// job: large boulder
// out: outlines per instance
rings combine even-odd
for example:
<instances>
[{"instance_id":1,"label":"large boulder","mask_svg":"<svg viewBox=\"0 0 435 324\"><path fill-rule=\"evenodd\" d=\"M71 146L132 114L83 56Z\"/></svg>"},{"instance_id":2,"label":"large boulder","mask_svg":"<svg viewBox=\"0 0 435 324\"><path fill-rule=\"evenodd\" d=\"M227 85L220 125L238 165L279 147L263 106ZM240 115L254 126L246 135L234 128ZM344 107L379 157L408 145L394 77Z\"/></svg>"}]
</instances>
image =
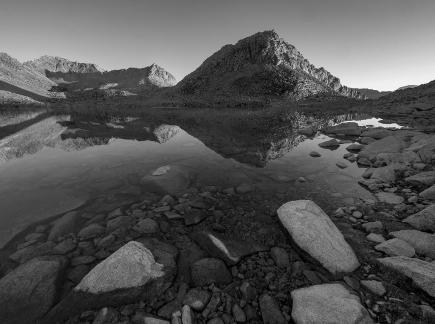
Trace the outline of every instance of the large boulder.
<instances>
[{"instance_id":1,"label":"large boulder","mask_svg":"<svg viewBox=\"0 0 435 324\"><path fill-rule=\"evenodd\" d=\"M2 324L15 323L35 323L48 311L56 300L57 296L57 287L59 279L62 275L63 270L66 264L66 260L62 257L57 257L53 258L35 258L21 265L0 279L0 318Z\"/></svg>"},{"instance_id":2,"label":"large boulder","mask_svg":"<svg viewBox=\"0 0 435 324\"><path fill-rule=\"evenodd\" d=\"M432 185L432 186L421 192L419 194L420 197L427 200L435 200L435 185Z\"/></svg>"},{"instance_id":3,"label":"large boulder","mask_svg":"<svg viewBox=\"0 0 435 324\"><path fill-rule=\"evenodd\" d=\"M386 266L395 270L412 279L415 284L423 290L427 292L430 296L435 297L435 263L423 261L419 259L406 257L402 256L397 256L395 257L390 257L378 259L379 262Z\"/></svg>"},{"instance_id":4,"label":"large boulder","mask_svg":"<svg viewBox=\"0 0 435 324\"><path fill-rule=\"evenodd\" d=\"M413 257L415 254L415 249L408 243L407 242L397 238L394 238L376 245L375 248L376 250L381 251L391 256L402 256Z\"/></svg>"},{"instance_id":5,"label":"large boulder","mask_svg":"<svg viewBox=\"0 0 435 324\"><path fill-rule=\"evenodd\" d=\"M391 232L390 235L405 241L413 247L418 254L427 256L435 260L435 234L431 234L423 232L416 230L401 230L399 231Z\"/></svg>"},{"instance_id":6,"label":"large boulder","mask_svg":"<svg viewBox=\"0 0 435 324\"><path fill-rule=\"evenodd\" d=\"M77 211L73 211L65 214L55 221L50 231L48 238L50 240L54 240L69 233L75 232L74 231L79 219L79 215Z\"/></svg>"},{"instance_id":7,"label":"large boulder","mask_svg":"<svg viewBox=\"0 0 435 324\"><path fill-rule=\"evenodd\" d=\"M167 250L157 251L160 247L155 244L153 252L142 243L134 241L130 241L94 267L79 283L72 292L50 311L45 320L49 322L59 322L65 319L85 310L131 303L141 300L146 301L153 300L163 293L171 284L176 272L176 263L171 254Z\"/></svg>"},{"instance_id":8,"label":"large boulder","mask_svg":"<svg viewBox=\"0 0 435 324\"><path fill-rule=\"evenodd\" d=\"M280 220L289 233L296 244L318 261L328 270L334 274L351 272L358 268L360 264L353 250L345 240L342 234L324 211L312 201L308 200L298 200L289 202L281 206L278 210L278 215Z\"/></svg>"},{"instance_id":9,"label":"large boulder","mask_svg":"<svg viewBox=\"0 0 435 324\"><path fill-rule=\"evenodd\" d=\"M291 315L295 323L300 324L347 323L364 324L373 323L368 312L362 305L358 296L353 294L341 284L337 283L327 284L316 285L309 287L297 289L291 292L293 302L292 313Z\"/></svg>"},{"instance_id":10,"label":"large boulder","mask_svg":"<svg viewBox=\"0 0 435 324\"><path fill-rule=\"evenodd\" d=\"M243 257L262 251L269 250L265 247L252 242L237 240L217 233L206 231L202 231L191 234L191 236L194 241L213 257L223 259L227 264L232 265L237 264L241 259Z\"/></svg>"},{"instance_id":11,"label":"large boulder","mask_svg":"<svg viewBox=\"0 0 435 324\"><path fill-rule=\"evenodd\" d=\"M363 128L362 128L355 122L347 122L334 126L332 126L328 127L323 130L325 134L334 134L338 135L355 136L360 136Z\"/></svg>"},{"instance_id":12,"label":"large boulder","mask_svg":"<svg viewBox=\"0 0 435 324\"><path fill-rule=\"evenodd\" d=\"M404 179L407 183L418 187L421 186L430 186L434 184L435 184L435 171L424 171L426 172L421 172L415 175L407 177Z\"/></svg>"},{"instance_id":13,"label":"large boulder","mask_svg":"<svg viewBox=\"0 0 435 324\"><path fill-rule=\"evenodd\" d=\"M359 159L365 158L372 161L376 159L377 155L381 153L400 153L404 149L405 145L404 141L398 137L392 136L388 136L377 141L371 143L364 147L360 152L358 156L358 160Z\"/></svg>"},{"instance_id":14,"label":"large boulder","mask_svg":"<svg viewBox=\"0 0 435 324\"><path fill-rule=\"evenodd\" d=\"M430 231L435 232L435 204L433 204L415 214L411 215L402 221L405 222L420 230L425 231Z\"/></svg>"}]
</instances>

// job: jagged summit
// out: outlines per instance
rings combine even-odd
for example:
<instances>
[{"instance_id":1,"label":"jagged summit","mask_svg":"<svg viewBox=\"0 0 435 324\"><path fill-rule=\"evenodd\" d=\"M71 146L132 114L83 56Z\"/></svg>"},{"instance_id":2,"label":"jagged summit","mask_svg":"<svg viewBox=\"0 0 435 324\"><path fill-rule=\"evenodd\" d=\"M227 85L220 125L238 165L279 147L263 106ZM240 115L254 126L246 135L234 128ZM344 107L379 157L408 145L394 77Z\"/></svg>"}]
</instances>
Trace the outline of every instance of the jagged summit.
<instances>
[{"instance_id":1,"label":"jagged summit","mask_svg":"<svg viewBox=\"0 0 435 324\"><path fill-rule=\"evenodd\" d=\"M44 55L34 60L25 62L24 65L32 68L44 74L48 71L49 72L75 73L85 73L104 72L105 70L95 64L91 63L82 63L74 61L69 60L61 57Z\"/></svg>"},{"instance_id":2,"label":"jagged summit","mask_svg":"<svg viewBox=\"0 0 435 324\"><path fill-rule=\"evenodd\" d=\"M244 97L267 97L276 96L297 99L320 93L329 93L351 97L362 97L357 91L341 85L340 80L322 67L317 68L308 61L295 47L284 40L273 30L260 32L245 38L232 45L225 45L221 49L205 60L199 68L184 78L179 84L179 89L185 94L220 97L237 95Z\"/></svg>"}]
</instances>

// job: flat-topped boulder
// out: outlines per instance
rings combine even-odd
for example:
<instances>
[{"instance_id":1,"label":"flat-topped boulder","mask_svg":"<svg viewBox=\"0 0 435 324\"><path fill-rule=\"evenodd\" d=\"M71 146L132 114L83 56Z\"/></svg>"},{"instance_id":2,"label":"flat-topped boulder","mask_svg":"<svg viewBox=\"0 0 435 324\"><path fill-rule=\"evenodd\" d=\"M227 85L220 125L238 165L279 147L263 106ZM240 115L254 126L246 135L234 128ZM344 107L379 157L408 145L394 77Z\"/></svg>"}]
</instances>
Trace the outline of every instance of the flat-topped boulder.
<instances>
[{"instance_id":1,"label":"flat-topped boulder","mask_svg":"<svg viewBox=\"0 0 435 324\"><path fill-rule=\"evenodd\" d=\"M56 301L58 287L57 286L58 282L67 263L64 257L41 258L33 259L21 265L0 279L0 318L2 324L17 323L24 324L29 323L36 323L52 306Z\"/></svg>"},{"instance_id":2,"label":"flat-topped boulder","mask_svg":"<svg viewBox=\"0 0 435 324\"><path fill-rule=\"evenodd\" d=\"M424 209L404 219L403 222L405 222L413 226L413 227L423 231L430 231L435 232L435 204L432 204Z\"/></svg>"},{"instance_id":3,"label":"flat-topped boulder","mask_svg":"<svg viewBox=\"0 0 435 324\"><path fill-rule=\"evenodd\" d=\"M287 230L296 244L315 259L321 263L327 270L334 274L351 272L358 268L360 264L353 250L345 240L342 234L329 217L322 209L313 202L309 200L299 200L289 202L281 206L277 211L280 221Z\"/></svg>"},{"instance_id":4,"label":"flat-topped boulder","mask_svg":"<svg viewBox=\"0 0 435 324\"><path fill-rule=\"evenodd\" d=\"M291 292L293 303L291 316L295 323L300 324L346 323L365 324L374 323L366 309L362 305L358 296L353 294L341 284L337 283L331 284L323 284L297 289Z\"/></svg>"},{"instance_id":5,"label":"flat-topped boulder","mask_svg":"<svg viewBox=\"0 0 435 324\"><path fill-rule=\"evenodd\" d=\"M346 122L341 124L333 126L328 127L323 130L324 133L327 134L346 135L347 136L360 136L362 132L363 128L359 126L356 122Z\"/></svg>"},{"instance_id":6,"label":"flat-topped boulder","mask_svg":"<svg viewBox=\"0 0 435 324\"><path fill-rule=\"evenodd\" d=\"M413 247L418 254L427 256L433 259L435 258L435 234L428 233L417 230L401 230L399 231L391 232L390 235L405 241Z\"/></svg>"},{"instance_id":7,"label":"flat-topped boulder","mask_svg":"<svg viewBox=\"0 0 435 324\"><path fill-rule=\"evenodd\" d=\"M376 141L371 143L365 146L360 152L358 156L358 160L359 159L365 158L369 160L375 160L378 154L383 153L399 153L405 148L405 144L403 140L395 136L388 136Z\"/></svg>"},{"instance_id":8,"label":"flat-topped boulder","mask_svg":"<svg viewBox=\"0 0 435 324\"><path fill-rule=\"evenodd\" d=\"M154 299L165 291L171 284L176 272L176 264L167 251L153 252L143 244L136 241L130 241L101 262L88 272L70 294L51 310L46 319L47 322L54 322L63 320L85 310L131 303L141 300L146 302ZM155 244L154 248L159 249Z\"/></svg>"},{"instance_id":9,"label":"flat-topped boulder","mask_svg":"<svg viewBox=\"0 0 435 324\"><path fill-rule=\"evenodd\" d=\"M203 249L213 257L223 259L227 264L232 265L237 264L241 259L243 257L262 251L268 250L266 246L261 246L253 242L243 241L227 237L221 234L207 231L192 233L191 238Z\"/></svg>"},{"instance_id":10,"label":"flat-topped boulder","mask_svg":"<svg viewBox=\"0 0 435 324\"><path fill-rule=\"evenodd\" d=\"M435 263L423 261L419 259L402 256L397 256L393 257L390 257L378 259L379 262L386 266L395 270L412 279L415 284L420 288L428 293L430 296L435 297Z\"/></svg>"}]
</instances>

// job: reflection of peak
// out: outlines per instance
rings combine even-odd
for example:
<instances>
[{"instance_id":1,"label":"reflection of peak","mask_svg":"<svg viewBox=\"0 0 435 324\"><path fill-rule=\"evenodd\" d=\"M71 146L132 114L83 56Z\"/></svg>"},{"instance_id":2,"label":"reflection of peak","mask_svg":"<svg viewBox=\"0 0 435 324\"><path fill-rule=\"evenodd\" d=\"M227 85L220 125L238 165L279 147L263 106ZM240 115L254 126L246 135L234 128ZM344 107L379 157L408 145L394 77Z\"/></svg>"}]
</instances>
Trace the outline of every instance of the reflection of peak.
<instances>
[{"instance_id":1,"label":"reflection of peak","mask_svg":"<svg viewBox=\"0 0 435 324\"><path fill-rule=\"evenodd\" d=\"M181 130L181 128L175 125L166 125L164 124L154 129L153 133L157 139L159 143L164 143L168 141L178 134Z\"/></svg>"}]
</instances>

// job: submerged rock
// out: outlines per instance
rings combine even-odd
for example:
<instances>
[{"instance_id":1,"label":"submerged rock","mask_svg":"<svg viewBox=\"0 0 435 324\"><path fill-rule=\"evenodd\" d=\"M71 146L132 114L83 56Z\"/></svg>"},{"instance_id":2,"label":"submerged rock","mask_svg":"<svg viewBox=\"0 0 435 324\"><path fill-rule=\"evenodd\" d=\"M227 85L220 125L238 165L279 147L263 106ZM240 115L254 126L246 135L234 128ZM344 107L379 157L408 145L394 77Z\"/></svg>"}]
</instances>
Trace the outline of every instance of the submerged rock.
<instances>
[{"instance_id":1,"label":"submerged rock","mask_svg":"<svg viewBox=\"0 0 435 324\"><path fill-rule=\"evenodd\" d=\"M280 220L289 233L296 244L318 261L328 270L332 273L341 273L352 272L360 265L356 256L353 250L345 240L342 234L324 211L312 201L308 200L289 201L278 209L278 215Z\"/></svg>"},{"instance_id":2,"label":"submerged rock","mask_svg":"<svg viewBox=\"0 0 435 324\"><path fill-rule=\"evenodd\" d=\"M361 304L358 296L352 294L341 284L327 284L315 285L310 287L297 289L291 292L293 302L292 313L292 317L296 324L301 324L345 323L366 324L373 323L368 312Z\"/></svg>"},{"instance_id":3,"label":"submerged rock","mask_svg":"<svg viewBox=\"0 0 435 324\"><path fill-rule=\"evenodd\" d=\"M67 213L55 221L50 231L50 233L48 237L49 240L54 240L61 236L68 234L73 232L78 221L79 216L77 212L76 211L72 211L72 212Z\"/></svg>"},{"instance_id":4,"label":"submerged rock","mask_svg":"<svg viewBox=\"0 0 435 324\"><path fill-rule=\"evenodd\" d=\"M221 234L205 231L197 232L191 235L192 239L200 246L212 256L224 260L227 264L232 265L237 264L241 259L243 257L262 251L266 251L267 248L254 243L232 239Z\"/></svg>"},{"instance_id":5,"label":"submerged rock","mask_svg":"<svg viewBox=\"0 0 435 324\"><path fill-rule=\"evenodd\" d=\"M320 147L325 148L338 148L340 144L339 143L336 139L330 139L332 140L325 141L318 144Z\"/></svg>"},{"instance_id":6,"label":"submerged rock","mask_svg":"<svg viewBox=\"0 0 435 324\"><path fill-rule=\"evenodd\" d=\"M228 269L222 260L211 258L205 258L195 262L191 266L191 274L192 280L195 286L200 286L207 285L211 283L222 284L226 284L231 283L232 277Z\"/></svg>"},{"instance_id":7,"label":"submerged rock","mask_svg":"<svg viewBox=\"0 0 435 324\"><path fill-rule=\"evenodd\" d=\"M375 195L381 203L382 202L389 204L399 204L403 202L404 202L404 198L400 196L393 193L387 192L379 192L375 194Z\"/></svg>"},{"instance_id":8,"label":"submerged rock","mask_svg":"<svg viewBox=\"0 0 435 324\"><path fill-rule=\"evenodd\" d=\"M386 266L395 270L412 279L415 284L423 290L427 292L430 296L435 297L435 263L423 261L415 258L411 258L402 256L398 256L394 257L389 257L381 259L378 259L379 262Z\"/></svg>"},{"instance_id":9,"label":"submerged rock","mask_svg":"<svg viewBox=\"0 0 435 324\"><path fill-rule=\"evenodd\" d=\"M18 267L0 279L0 315L1 323L5 324L14 323L36 323L49 310L56 300L57 292L57 284L59 279L66 264L66 259L58 257L54 258L41 258L33 259Z\"/></svg>"},{"instance_id":10,"label":"submerged rock","mask_svg":"<svg viewBox=\"0 0 435 324\"><path fill-rule=\"evenodd\" d=\"M325 134L334 134L350 136L360 136L362 131L362 127L361 129L358 124L354 122L346 122L341 124L334 126L327 127L324 131Z\"/></svg>"}]
</instances>

